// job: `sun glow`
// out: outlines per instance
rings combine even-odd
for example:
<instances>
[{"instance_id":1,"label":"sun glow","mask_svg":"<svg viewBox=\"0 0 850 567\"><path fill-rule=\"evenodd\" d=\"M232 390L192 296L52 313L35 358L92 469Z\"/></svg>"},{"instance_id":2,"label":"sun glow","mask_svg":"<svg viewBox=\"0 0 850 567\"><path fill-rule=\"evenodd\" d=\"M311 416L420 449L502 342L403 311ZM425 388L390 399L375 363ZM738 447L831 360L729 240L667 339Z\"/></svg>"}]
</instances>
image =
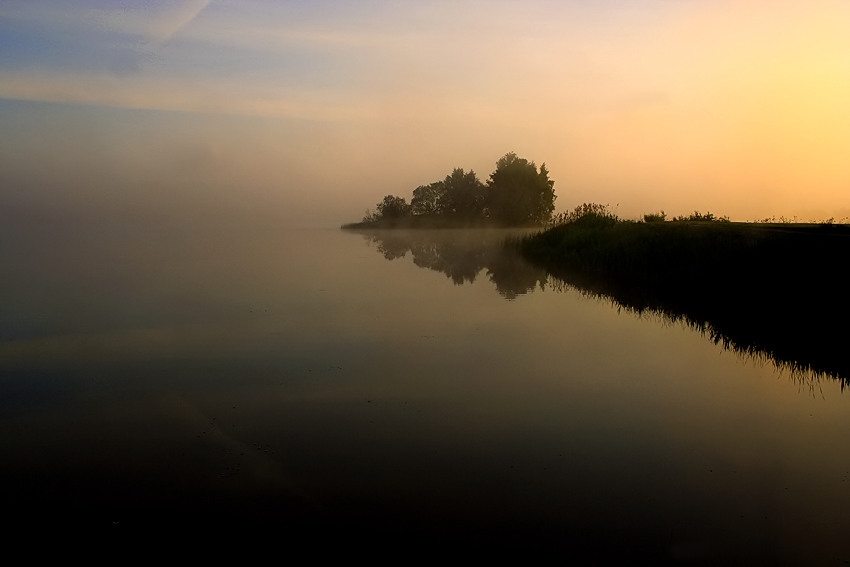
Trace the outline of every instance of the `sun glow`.
<instances>
[{"instance_id":1,"label":"sun glow","mask_svg":"<svg viewBox=\"0 0 850 567\"><path fill-rule=\"evenodd\" d=\"M89 11L68 11L59 4L6 3L0 23L6 41L0 67L0 90L7 147L16 136L14 128L36 129L18 100L59 104L51 113L75 113L71 106L110 109L75 136L73 152L98 149L97 138L124 135L138 152L151 153L152 142L219 146L220 164L254 163L251 175L235 167L227 178L263 186L271 199L311 201L323 211L331 201L344 222L388 193L404 194L459 167L485 172L508 150L549 166L561 209L586 201L619 204L619 214L632 217L662 207L673 215L708 209L744 221L769 216L839 218L850 214L850 174L844 164L850 144L850 48L850 7L842 2L645 2L639 7L621 3L530 3L520 10L511 2L393 6L389 8L261 3L238 7L222 1L177 4L167 11L144 4L130 11L92 6ZM163 131L122 130L121 111L167 113L170 119L150 121ZM32 163L56 158L32 154ZM42 151L64 151L51 142Z\"/></svg>"}]
</instances>

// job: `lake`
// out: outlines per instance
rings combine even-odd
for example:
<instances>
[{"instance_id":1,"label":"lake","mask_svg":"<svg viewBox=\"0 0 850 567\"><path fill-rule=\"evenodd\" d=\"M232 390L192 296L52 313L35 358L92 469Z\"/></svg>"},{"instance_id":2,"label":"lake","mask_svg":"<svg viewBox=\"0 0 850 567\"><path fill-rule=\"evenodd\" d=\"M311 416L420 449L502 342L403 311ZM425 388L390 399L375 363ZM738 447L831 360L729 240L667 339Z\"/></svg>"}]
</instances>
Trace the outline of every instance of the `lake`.
<instances>
[{"instance_id":1,"label":"lake","mask_svg":"<svg viewBox=\"0 0 850 567\"><path fill-rule=\"evenodd\" d=\"M194 522L228 526L274 526L294 542L318 537L378 551L396 548L435 551L457 547L480 554L511 552L604 562L707 564L843 564L850 559L850 448L850 400L838 380L778 370L767 357L746 357L724 349L693 329L648 313L637 315L560 283L498 246L508 231L438 231L363 233L330 229L151 230L70 227L5 237L0 245L0 427L3 502L7 515L43 526L84 525L127 531Z\"/></svg>"}]
</instances>

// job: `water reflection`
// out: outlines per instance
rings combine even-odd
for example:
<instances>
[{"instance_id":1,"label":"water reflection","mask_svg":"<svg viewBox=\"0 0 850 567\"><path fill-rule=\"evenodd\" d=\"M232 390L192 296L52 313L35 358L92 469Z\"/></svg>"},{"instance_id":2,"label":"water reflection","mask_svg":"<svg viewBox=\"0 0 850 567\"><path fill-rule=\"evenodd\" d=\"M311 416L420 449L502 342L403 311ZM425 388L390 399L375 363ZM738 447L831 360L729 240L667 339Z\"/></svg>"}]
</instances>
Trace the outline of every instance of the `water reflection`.
<instances>
[{"instance_id":1,"label":"water reflection","mask_svg":"<svg viewBox=\"0 0 850 567\"><path fill-rule=\"evenodd\" d=\"M436 234L449 242L390 243L336 230L276 230L108 233L26 242L0 239L0 310L4 322L0 345L0 493L7 516L21 526L69 524L183 531L186 526L245 534L246 525L283 535L289 544L345 554L433 554L437 560L462 550L489 557L516 550L517 559L547 555L582 564L821 564L850 555L844 520L850 507L847 397L807 397L765 368L739 363L691 332L619 315L600 301L585 301L559 280L499 250L502 233ZM832 381L823 390L839 392Z\"/></svg>"},{"instance_id":2,"label":"water reflection","mask_svg":"<svg viewBox=\"0 0 850 567\"><path fill-rule=\"evenodd\" d=\"M844 334L837 329L837 321L847 319L837 314L841 311L840 298L832 310L813 309L806 305L812 300L809 293L777 293L774 288L762 285L762 294L747 294L742 298L729 291L714 293L669 293L647 286L637 286L633 283L594 277L553 267L558 276L550 273L549 288L573 289L585 294L613 301L618 307L640 316L647 313L657 314L669 321L681 323L699 332L714 343L743 356L759 360L770 360L778 369L789 372L793 379L811 384L825 378L839 381L842 391L850 382L850 361L847 356ZM827 296L837 297L824 291Z\"/></svg>"},{"instance_id":3,"label":"water reflection","mask_svg":"<svg viewBox=\"0 0 850 567\"><path fill-rule=\"evenodd\" d=\"M506 238L524 233L516 230L429 230L407 231L383 230L363 232L363 236L386 260L394 260L406 257L409 252L416 266L443 273L457 285L474 282L481 272L485 271L487 276L502 297L512 299L530 292L537 288L544 289L548 277L545 270L527 263L517 252L503 246Z\"/></svg>"},{"instance_id":4,"label":"water reflection","mask_svg":"<svg viewBox=\"0 0 850 567\"><path fill-rule=\"evenodd\" d=\"M850 380L850 370L841 333L834 332L835 310L816 312L794 304L794 297L775 298L765 284L762 299L771 304L758 306L757 298L749 297L744 303L730 301L728 294L720 293L687 295L682 293L673 294L637 286L632 282L613 281L552 266L534 265L523 258L511 247L505 245L506 239L522 233L517 231L436 230L402 231L383 230L364 233L364 237L386 259L395 260L411 254L414 265L443 273L457 285L474 282L483 270L500 295L510 300L534 290L573 291L611 301L619 307L640 316L649 313L657 314L669 321L683 324L699 332L716 344L746 357L770 361L795 379L811 383L823 378L837 379L843 389ZM805 319L791 316L804 311Z\"/></svg>"}]
</instances>

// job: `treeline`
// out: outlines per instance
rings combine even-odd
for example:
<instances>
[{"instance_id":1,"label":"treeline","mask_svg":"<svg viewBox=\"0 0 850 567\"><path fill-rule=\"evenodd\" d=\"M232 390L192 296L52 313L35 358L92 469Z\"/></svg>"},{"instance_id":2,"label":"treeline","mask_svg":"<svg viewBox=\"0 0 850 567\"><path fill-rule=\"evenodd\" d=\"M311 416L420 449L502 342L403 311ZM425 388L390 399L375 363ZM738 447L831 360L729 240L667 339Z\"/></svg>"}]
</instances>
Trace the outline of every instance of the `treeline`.
<instances>
[{"instance_id":1,"label":"treeline","mask_svg":"<svg viewBox=\"0 0 850 567\"><path fill-rule=\"evenodd\" d=\"M511 151L496 162L496 168L485 183L478 179L474 171L457 168L443 179L414 189L409 203L404 197L388 195L363 217L362 225L373 226L404 224L404 219L435 220L450 226L489 224L504 226L538 226L549 222L554 211L554 184L544 163L538 168L533 161L521 158Z\"/></svg>"}]
</instances>

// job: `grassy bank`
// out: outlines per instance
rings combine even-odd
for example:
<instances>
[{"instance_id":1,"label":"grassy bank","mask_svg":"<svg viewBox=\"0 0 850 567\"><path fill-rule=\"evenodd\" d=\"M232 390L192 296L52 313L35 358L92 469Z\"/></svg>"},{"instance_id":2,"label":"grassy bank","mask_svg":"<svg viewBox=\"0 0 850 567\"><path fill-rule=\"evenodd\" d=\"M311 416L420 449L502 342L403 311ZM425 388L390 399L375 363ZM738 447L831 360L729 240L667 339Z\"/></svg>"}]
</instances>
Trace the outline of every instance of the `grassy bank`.
<instances>
[{"instance_id":1,"label":"grassy bank","mask_svg":"<svg viewBox=\"0 0 850 567\"><path fill-rule=\"evenodd\" d=\"M639 222L622 220L597 209L514 243L528 260L561 280L588 292L608 296L624 307L637 311L650 309L700 328L716 341L734 349L767 356L796 370L827 374L841 379L844 386L850 377L847 349L848 302L844 265L850 251L850 226L825 224L783 224L692 221Z\"/></svg>"}]
</instances>

